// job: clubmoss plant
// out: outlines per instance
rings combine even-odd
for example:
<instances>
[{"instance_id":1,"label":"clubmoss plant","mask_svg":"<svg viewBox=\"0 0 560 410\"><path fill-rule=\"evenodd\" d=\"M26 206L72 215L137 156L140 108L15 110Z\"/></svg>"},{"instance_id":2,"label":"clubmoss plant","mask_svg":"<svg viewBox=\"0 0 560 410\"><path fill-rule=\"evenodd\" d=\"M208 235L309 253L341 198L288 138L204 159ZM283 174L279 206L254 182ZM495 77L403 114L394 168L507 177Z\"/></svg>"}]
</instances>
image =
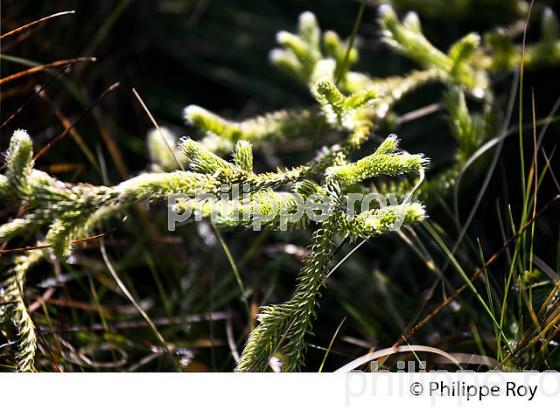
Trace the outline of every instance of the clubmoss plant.
<instances>
[{"instance_id":1,"label":"clubmoss plant","mask_svg":"<svg viewBox=\"0 0 560 410\"><path fill-rule=\"evenodd\" d=\"M434 18L446 18L455 21L463 19L471 19L475 17L484 21L487 19L493 22L497 20L502 20L505 18L523 18L528 11L529 5L525 0L431 0L427 2L423 0L391 0L390 3L399 9L406 10L417 10L420 14ZM486 9L481 13L481 8Z\"/></svg>"},{"instance_id":2,"label":"clubmoss plant","mask_svg":"<svg viewBox=\"0 0 560 410\"><path fill-rule=\"evenodd\" d=\"M257 221L261 230L306 229L313 231L308 253L298 277L292 297L287 302L263 307L258 317L258 325L250 335L237 366L237 371L266 371L273 357L279 360L283 371L299 370L304 361L306 335L310 332L321 292L327 281L337 245L343 240L370 239L424 219L427 215L419 197L428 201L446 193L469 158L491 134L492 114L491 74L511 70L520 60L521 50L504 30L497 30L482 36L472 33L460 39L446 51L439 50L424 36L418 16L410 12L401 21L390 6L384 5L378 10L382 40L392 48L417 63L419 68L404 75L378 79L351 69L358 59L358 49L332 31L322 32L313 13L301 14L296 34L282 31L276 36L280 47L271 52L270 61L307 88L317 105L296 110L281 110L238 121L229 120L192 104L183 110L186 121L203 135L199 142L186 137L180 141L167 129L154 130L147 138L152 163L151 170L113 186L65 183L35 168L32 141L26 131L14 131L6 157L6 171L0 178L0 197L21 206L22 215L0 226L0 243L34 233L45 233L44 243L56 258L64 259L73 253L76 241L96 233L101 225L126 215L130 207L140 202L162 201L181 196L172 206L174 211L189 211L202 218L210 218L219 229L253 229ZM448 112L450 127L457 144L455 163L440 173L423 180L426 157L399 151L397 137L389 136L369 155L357 160L355 156L380 124L388 124L394 105L419 87L436 81L448 88L444 105ZM1 330L15 343L14 367L27 372L33 369L36 341L33 324L25 306L25 274L47 251L36 249L15 258L13 268L3 273L0 291ZM254 172L253 146L332 130L341 137L337 143L322 148L304 165L261 173ZM526 48L526 69L560 61L560 45L556 20L550 9L544 9L541 41ZM394 193L405 199L401 203L383 207L374 207L349 214L346 207L351 192L371 192L371 179L384 176L393 182L375 182L374 190L384 193ZM310 199L314 194L323 194L325 217L317 221L304 214L298 219L282 219L279 209L289 215L295 212L299 204ZM482 101L483 114L471 113L467 105L470 98ZM233 194L237 186L242 186L246 195L241 200ZM214 198L223 194L227 196L225 203ZM231 152L231 160L223 159Z\"/></svg>"},{"instance_id":3,"label":"clubmoss plant","mask_svg":"<svg viewBox=\"0 0 560 410\"><path fill-rule=\"evenodd\" d=\"M373 237L395 229L395 220L408 224L424 219L424 209L418 202L406 203L381 209L373 209L351 217L342 212L345 187L379 175L392 176L421 173L427 161L421 156L397 153L397 140L390 136L376 152L354 163L348 163L341 154L336 161L330 161L322 175L316 173L317 167L307 165L291 169L259 174L253 173L253 153L249 141L239 140L235 146L232 162L228 162L205 148L202 144L187 138L181 142L182 159L190 170L164 173L145 173L112 187L81 184L66 184L34 169L32 142L26 131L17 130L12 137L6 160L7 171L0 181L4 198L22 203L28 216L12 220L0 228L1 242L47 227L46 241L57 258L66 258L73 250L73 241L91 234L101 222L120 214L125 214L130 206L139 202L161 200L180 194L183 201L176 206L189 207L205 217L217 214L216 225L229 229L253 227L253 217L273 216L265 219L262 229L276 230L283 228L277 209L289 210L319 188L329 199L328 219L320 224L313 238L312 253L301 273L299 286L287 312L300 318L295 324L294 333L283 340L290 343L281 350L286 353L284 368L293 371L302 363L304 346L303 335L308 331L320 290L325 280L334 245L333 235L337 233L345 237ZM3 321L14 324L19 338L16 362L19 370L32 370L35 342L33 326L24 306L23 283L26 271L40 256L38 250L15 261L15 268L7 273L3 283L3 302L10 307L4 310ZM266 370L266 360L249 359L253 354L264 355L258 336L260 330L251 338L238 370ZM230 200L226 207L211 198L199 199L201 194L230 192L237 183L248 188L248 197L241 201ZM266 335L277 345L286 327L277 326ZM305 218L290 224L291 229L308 224ZM292 188L287 191L276 190L287 184ZM313 179L323 181L320 188ZM263 315L263 329L268 327Z\"/></svg>"},{"instance_id":4,"label":"clubmoss plant","mask_svg":"<svg viewBox=\"0 0 560 410\"><path fill-rule=\"evenodd\" d=\"M411 11L400 21L390 4L379 7L379 22L382 40L391 48L416 62L421 69L402 76L375 78L365 73L350 70L359 58L357 47L350 49L345 63L349 42L341 40L339 35L331 31L322 33L314 16L307 11L300 16L297 33L279 32L276 38L281 48L271 50L270 59L273 64L307 87L320 106L298 110L274 112L239 121L230 121L193 104L185 108L184 117L188 123L203 134L202 143L212 151L221 154L230 150L237 140L246 139L257 145L263 141L280 141L302 135L309 135L318 130L337 130L347 135L339 143L321 150L317 158L319 163L334 159L339 151L348 156L360 148L380 124L391 124L392 108L409 93L427 84L441 82L450 90L442 105L448 109L452 134L457 142L458 148L454 163L450 169L426 179L418 191L424 199L429 201L446 194L455 182L455 178L471 154L496 132L494 126L493 95L489 80L493 74L512 70L519 66L522 50L520 45L513 45L515 33L499 28L483 35L471 33L458 40L445 52L438 49L423 35L419 17ZM560 39L558 33L558 20L550 8L544 6L541 17L541 37L539 41L525 46L525 70L560 63ZM467 106L466 97L482 102L483 111L480 115L471 113ZM403 184L404 193L410 188L410 184ZM458 128L470 123L468 131ZM398 188L393 184L388 184L393 190ZM519 11L521 7L518 3L514 8Z\"/></svg>"},{"instance_id":5,"label":"clubmoss plant","mask_svg":"<svg viewBox=\"0 0 560 410\"><path fill-rule=\"evenodd\" d=\"M20 372L28 372L33 371L36 346L36 338L34 325L32 320L27 311L24 296L24 286L27 273L31 267L40 261L43 255L43 251L39 250L34 250L18 256L14 259L14 266L1 274L0 279L0 318L2 318L2 322L11 321L12 328L2 328L7 331L14 343L14 365L16 370Z\"/></svg>"}]
</instances>

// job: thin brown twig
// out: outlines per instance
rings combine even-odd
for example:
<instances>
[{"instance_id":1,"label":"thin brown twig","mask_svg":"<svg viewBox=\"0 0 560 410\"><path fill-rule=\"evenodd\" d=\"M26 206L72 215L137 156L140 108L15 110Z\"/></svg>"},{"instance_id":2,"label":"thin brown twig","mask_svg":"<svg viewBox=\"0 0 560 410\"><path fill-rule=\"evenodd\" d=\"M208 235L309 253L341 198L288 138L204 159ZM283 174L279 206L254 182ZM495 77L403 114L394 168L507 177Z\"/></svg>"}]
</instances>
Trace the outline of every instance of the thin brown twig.
<instances>
[{"instance_id":1,"label":"thin brown twig","mask_svg":"<svg viewBox=\"0 0 560 410\"><path fill-rule=\"evenodd\" d=\"M68 59L60 60L53 62L33 67L16 73L0 79L0 86L8 82L40 72L45 70L51 68L62 66L70 64L86 62L95 62L97 58L89 56L91 57L80 57Z\"/></svg>"},{"instance_id":2,"label":"thin brown twig","mask_svg":"<svg viewBox=\"0 0 560 410\"><path fill-rule=\"evenodd\" d=\"M54 18L70 14L74 14L76 10L68 10L70 11L65 11L53 14L39 19L26 24L8 32L0 36L0 41L4 40L9 37L31 28Z\"/></svg>"},{"instance_id":3,"label":"thin brown twig","mask_svg":"<svg viewBox=\"0 0 560 410\"><path fill-rule=\"evenodd\" d=\"M42 249L46 249L51 247L51 245L46 244L44 245L38 245L29 247L25 247L6 249L0 249L0 254L8 254L24 252L29 251ZM90 236L83 238L72 240L71 243L78 243L87 242L102 238L116 231L117 227L110 230L96 235Z\"/></svg>"},{"instance_id":4,"label":"thin brown twig","mask_svg":"<svg viewBox=\"0 0 560 410\"><path fill-rule=\"evenodd\" d=\"M82 113L81 115L72 122L70 126L65 128L64 131L48 143L36 154L33 159L36 160L42 156L55 144L67 135L70 131L76 124L79 121L97 104L108 94L116 89L120 86L120 82L116 82L109 87L105 90L92 102L88 106Z\"/></svg>"},{"instance_id":5,"label":"thin brown twig","mask_svg":"<svg viewBox=\"0 0 560 410\"><path fill-rule=\"evenodd\" d=\"M91 325L85 325L57 328L42 326L38 326L38 331L43 334L62 333L92 332L105 331L113 331L142 328L149 325L143 320L134 320L132 321L123 321L105 324L101 323L95 323ZM198 323L205 321L213 321L228 320L237 316L234 312L226 311L218 311L209 313L197 314L193 314L182 316L159 318L151 319L156 326L173 326L185 324Z\"/></svg>"},{"instance_id":6,"label":"thin brown twig","mask_svg":"<svg viewBox=\"0 0 560 410\"><path fill-rule=\"evenodd\" d=\"M2 44L2 53L6 53L11 49L32 36L35 30L36 29L32 29L30 30L22 33L17 37L11 41L6 44Z\"/></svg>"},{"instance_id":7,"label":"thin brown twig","mask_svg":"<svg viewBox=\"0 0 560 410\"><path fill-rule=\"evenodd\" d=\"M71 66L71 64L62 67L55 75L42 85L34 91L32 95L14 112L0 125L0 129L4 128L7 124L27 106L35 97L45 90L47 86L48 86L66 70L66 69Z\"/></svg>"}]
</instances>

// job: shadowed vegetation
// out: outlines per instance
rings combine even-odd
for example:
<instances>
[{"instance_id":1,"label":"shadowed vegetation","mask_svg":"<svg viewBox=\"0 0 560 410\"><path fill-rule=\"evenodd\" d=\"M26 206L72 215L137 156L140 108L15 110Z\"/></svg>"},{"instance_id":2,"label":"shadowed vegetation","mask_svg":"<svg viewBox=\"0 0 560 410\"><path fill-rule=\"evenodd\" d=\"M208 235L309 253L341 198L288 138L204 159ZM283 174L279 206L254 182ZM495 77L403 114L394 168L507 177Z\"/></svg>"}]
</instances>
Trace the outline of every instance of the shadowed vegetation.
<instances>
[{"instance_id":1,"label":"shadowed vegetation","mask_svg":"<svg viewBox=\"0 0 560 410\"><path fill-rule=\"evenodd\" d=\"M552 2L511 0L447 2L396 1L391 4L328 0L275 2L161 0L147 3L124 0L91 5L69 0L43 5L3 2L0 94L2 101L0 147L6 154L0 178L0 265L0 367L7 371L232 371L332 371L371 351L411 344L435 348L405 349L382 362L390 370L398 357L423 357L431 368L457 368L440 350L471 369L559 369L560 271L559 181L557 167L560 46L559 25ZM269 218L260 230L253 230L254 219L235 219L233 213L269 215L274 208L293 209L298 201L320 193L329 199L329 216L321 221L300 220L283 227L281 219ZM365 210L350 218L340 211L349 194L392 193L400 205ZM175 193L185 195L173 209L194 211L203 218L168 231L166 200ZM198 193L229 193L235 184L246 184L250 198L242 205L229 198L227 210L219 209L214 201L196 199ZM74 10L34 24L26 24L64 10Z\"/></svg>"}]
</instances>

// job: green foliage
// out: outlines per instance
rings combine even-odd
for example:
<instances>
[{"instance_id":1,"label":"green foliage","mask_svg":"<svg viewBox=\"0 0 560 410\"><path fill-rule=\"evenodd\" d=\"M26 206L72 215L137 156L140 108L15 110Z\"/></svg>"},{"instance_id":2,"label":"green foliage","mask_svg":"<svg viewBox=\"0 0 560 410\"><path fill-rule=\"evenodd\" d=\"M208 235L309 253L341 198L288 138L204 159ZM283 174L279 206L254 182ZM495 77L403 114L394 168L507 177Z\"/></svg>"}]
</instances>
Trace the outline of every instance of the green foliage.
<instances>
[{"instance_id":1,"label":"green foliage","mask_svg":"<svg viewBox=\"0 0 560 410\"><path fill-rule=\"evenodd\" d=\"M155 172L160 172L174 170L177 168L177 160L181 161L181 153L176 149L177 141L177 137L168 129L163 127L163 128L151 130L148 134L147 139L148 150L152 164L152 170Z\"/></svg>"},{"instance_id":2,"label":"green foliage","mask_svg":"<svg viewBox=\"0 0 560 410\"><path fill-rule=\"evenodd\" d=\"M7 171L6 173L7 183L22 191L27 191L27 180L33 166L32 151L32 144L26 131L22 130L16 130L12 138L9 150L8 149L6 165Z\"/></svg>"},{"instance_id":3,"label":"green foliage","mask_svg":"<svg viewBox=\"0 0 560 410\"><path fill-rule=\"evenodd\" d=\"M560 39L558 29L558 20L553 11L546 6L543 10L541 18L541 35L539 41L532 44L527 44L524 50L521 45L515 45L509 32L501 28L499 28L485 35L485 42L490 50L489 57L485 63L490 70L512 70L520 65L522 52L524 51L524 68L527 70L534 70L544 66L557 64L560 60Z\"/></svg>"},{"instance_id":4,"label":"green foliage","mask_svg":"<svg viewBox=\"0 0 560 410\"><path fill-rule=\"evenodd\" d=\"M488 86L487 72L475 65L475 52L480 44L480 37L476 34L472 33L457 41L446 54L434 47L423 35L418 17L415 13L409 12L400 23L394 10L389 6L385 5L380 8L380 24L383 29L383 36L385 41L396 50L409 57L425 68L433 67L446 82L456 82L477 97L482 97Z\"/></svg>"},{"instance_id":5,"label":"green foliage","mask_svg":"<svg viewBox=\"0 0 560 410\"><path fill-rule=\"evenodd\" d=\"M22 372L30 372L34 370L34 363L36 344L36 338L34 324L26 309L24 298L24 287L26 275L30 268L41 260L43 252L39 250L32 250L23 255L17 256L14 261L14 266L6 272L0 273L0 287L1 291L0 296L0 323L10 323L13 329L7 328L14 343L15 354L13 356L13 364L16 370Z\"/></svg>"},{"instance_id":6,"label":"green foliage","mask_svg":"<svg viewBox=\"0 0 560 410\"><path fill-rule=\"evenodd\" d=\"M283 229L280 210L291 212L304 198L300 192L309 192L314 183L311 177L323 179L323 191L330 197L327 221L320 225L311 247L313 256L307 262L300 276L301 286L297 288L293 303L289 302L287 311L302 320L295 323L296 333L286 339L289 347L284 368L289 371L298 368L302 361L304 345L303 338L309 328L321 287L324 281L334 242L332 236L335 231L345 236L365 238L382 234L394 229L395 214L404 214L404 223L412 223L424 218L424 209L417 204L405 203L382 213L368 212L349 219L338 208L344 194L343 187L383 174L389 176L419 172L426 163L421 156L394 153L397 143L393 137L389 138L376 153L355 163L346 163L340 156L337 166L330 166L330 160L321 167L305 166L290 170L259 174L253 172L253 152L249 142L241 140L236 144L231 164L191 139L184 139L181 144L182 158L191 171L178 171L166 173L145 173L112 187L64 184L32 168L32 143L26 132L16 131L11 141L7 157L7 182L10 199L20 201L30 212L28 217L14 220L1 227L0 241L4 241L22 233L36 231L47 224L46 242L58 258L68 256L72 251L72 242L91 233L99 222L123 212L136 202L166 199L175 193L187 196L178 206L190 207L203 217L218 215L215 220L218 226L229 228L251 227L255 217L267 217L261 229ZM12 318L22 337L19 361L22 369L32 367L35 346L33 328L23 303L23 280L28 264L24 264L8 274L6 278L7 287L11 290L7 297L16 300L16 308L6 312L6 319ZM248 188L249 196L241 201L232 198L225 207L214 199L200 199L198 195L212 193L231 194L236 183ZM253 350L263 349L258 331L252 336L242 363L246 363ZM239 370L264 370L267 366L261 361L256 361L248 367L240 364ZM266 337L278 341L285 328L275 327ZM285 183L294 183L291 193L273 191ZM305 225L305 218L294 222L292 228ZM314 170L326 168L322 176Z\"/></svg>"},{"instance_id":7,"label":"green foliage","mask_svg":"<svg viewBox=\"0 0 560 410\"><path fill-rule=\"evenodd\" d=\"M242 120L229 120L196 105L185 107L184 119L203 136L198 142L188 137L179 141L168 129L154 130L148 135L148 148L152 163L151 170L112 186L65 183L34 168L32 141L26 131L18 130L13 134L7 154L5 175L0 175L0 197L20 205L24 214L0 226L0 242L37 233L45 233L45 242L56 258L63 259L72 254L75 242L96 232L100 225L125 215L138 203L166 200L178 194L183 196L174 206L175 211L190 211L224 229L252 229L260 219L260 230L309 229L313 232L308 252L291 298L287 302L263 307L258 317L259 324L250 335L237 367L238 371L266 371L273 356L280 361L282 371L297 371L304 363L305 339L311 329L321 292L326 284L337 246L342 239L371 239L426 218L424 206L411 198L416 194L429 201L447 192L470 157L491 136L492 116L489 107L493 97L489 80L493 72L512 69L520 62L520 49L503 29L487 34L483 46L478 34L472 33L460 39L445 52L439 50L424 36L418 16L410 12L401 21L390 5L379 8L383 42L417 63L422 68L401 76L376 78L349 69L358 59L358 51L332 31L322 32L313 14L307 11L300 16L297 33L279 32L276 40L283 47L270 52L271 62L287 72L308 88L318 105L296 110L281 110ZM353 158L398 102L418 88L433 82L441 82L448 89L444 105L448 112L450 128L457 144L455 162L441 173L427 178L415 193L419 180L374 181L376 191L396 193L407 200L400 204L364 210L355 216L343 212L349 194L358 190L370 192L364 181L378 177L423 176L427 161L424 156L399 151L397 139L391 136L383 141L373 153L357 160ZM14 267L3 274L0 306L2 325L16 341L15 367L23 371L32 370L36 343L34 327L25 307L24 280L29 268L41 259L43 252L35 250L14 259ZM320 150L314 158L300 166L261 173L255 172L253 148L263 143L282 142L298 136L321 134L332 131L340 138L337 142ZM559 62L558 23L550 10L545 8L541 41L526 48L525 61L527 68ZM306 214L297 220L283 221L278 209L291 215L300 203L319 193L326 196L326 218L313 222ZM467 97L484 98L482 115L469 111ZM247 197L235 198L234 186L244 186ZM226 195L227 199L220 202L208 195ZM222 157L232 152L231 161Z\"/></svg>"},{"instance_id":8,"label":"green foliage","mask_svg":"<svg viewBox=\"0 0 560 410\"><path fill-rule=\"evenodd\" d=\"M278 142L295 135L310 134L320 129L325 122L308 110L290 111L280 111L237 122L227 120L202 108L195 105L190 105L184 109L184 119L195 128L201 130L206 134L201 143L207 147L211 152L224 153L231 151L235 143L240 140L244 140L254 143L266 141Z\"/></svg>"},{"instance_id":9,"label":"green foliage","mask_svg":"<svg viewBox=\"0 0 560 410\"><path fill-rule=\"evenodd\" d=\"M271 358L275 356L279 359L283 371L297 371L304 361L305 337L316 314L316 308L321 289L325 286L331 262L337 243L334 239L335 234L355 240L359 237L366 239L395 230L397 221L407 225L421 220L425 218L424 208L418 203L406 203L401 205L363 212L350 220L334 206L330 215L314 232L308 255L298 278L296 289L291 299L282 304L264 307L258 317L259 326L251 333L237 368L238 371L265 371L269 365ZM409 168L393 164L385 166L389 159L382 157L387 154L377 153L364 162L338 166L327 169L327 176L324 181L323 190L328 193L333 205L341 204L343 188L347 185L359 182L374 175L392 175L395 169L399 169L398 173L418 172L424 166L421 159ZM389 138L381 148L397 143L394 139Z\"/></svg>"},{"instance_id":10,"label":"green foliage","mask_svg":"<svg viewBox=\"0 0 560 410\"><path fill-rule=\"evenodd\" d=\"M500 21L504 21L509 18L523 17L528 12L528 3L523 0L432 0L428 1L420 0L391 0L390 3L400 10L415 10L421 14L432 18L443 19L451 19L454 21L465 19L473 19L481 20L485 22L489 20L494 24L496 20Z\"/></svg>"},{"instance_id":11,"label":"green foliage","mask_svg":"<svg viewBox=\"0 0 560 410\"><path fill-rule=\"evenodd\" d=\"M298 32L295 34L284 31L277 32L277 42L284 48L272 50L270 54L271 62L303 83L311 87L318 77L327 77L332 81L339 79L345 90L356 89L362 84L363 77L360 73L348 72L344 64L349 44L341 40L337 33L329 31L322 34L314 14L310 12L303 12L299 18ZM358 52L356 48L352 48L348 53L348 67L358 60Z\"/></svg>"}]
</instances>

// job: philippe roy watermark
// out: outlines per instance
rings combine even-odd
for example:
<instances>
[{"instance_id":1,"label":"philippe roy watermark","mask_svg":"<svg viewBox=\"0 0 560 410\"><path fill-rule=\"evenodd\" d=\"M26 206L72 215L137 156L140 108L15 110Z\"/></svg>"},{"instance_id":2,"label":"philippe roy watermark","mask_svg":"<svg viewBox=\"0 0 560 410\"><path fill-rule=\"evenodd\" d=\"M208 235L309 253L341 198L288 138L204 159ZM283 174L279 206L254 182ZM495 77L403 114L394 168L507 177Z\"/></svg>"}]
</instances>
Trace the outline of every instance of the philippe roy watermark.
<instances>
[{"instance_id":1,"label":"philippe roy watermark","mask_svg":"<svg viewBox=\"0 0 560 410\"><path fill-rule=\"evenodd\" d=\"M256 231L260 231L266 225L274 222L277 230L284 231L288 230L289 226L297 223L304 218L314 222L323 222L334 212L343 212L349 219L360 213L376 209L379 215L395 206L404 205L410 201L409 197L399 200L397 196L391 193L387 194L372 192L366 194L358 193L349 193L345 195L343 202L335 201L328 195L324 193L313 193L307 196L286 192L262 193L251 193L249 185L225 185L215 193L202 193L193 197L187 196L182 194L170 195L167 202L168 212L168 231L174 231L177 224L185 223L190 220L200 221L204 218L218 224L226 221L232 224L240 222ZM402 225L404 218L404 214L395 213L395 218L391 226L391 230L398 230Z\"/></svg>"},{"instance_id":2,"label":"philippe roy watermark","mask_svg":"<svg viewBox=\"0 0 560 410\"><path fill-rule=\"evenodd\" d=\"M451 372L440 370L425 371L425 363L414 361L406 362L398 361L397 366L397 371L390 372L378 369L377 362L371 362L371 372L358 372L354 371L346 374L345 403L347 407L367 403L376 398L402 398L410 400L426 402L432 405L443 404L465 405L480 402L487 403L496 400L518 401L527 403L545 399L560 398L560 373L551 371L539 372L533 371L515 372L500 372L491 370L487 372L477 372L466 370L459 372Z\"/></svg>"}]
</instances>

